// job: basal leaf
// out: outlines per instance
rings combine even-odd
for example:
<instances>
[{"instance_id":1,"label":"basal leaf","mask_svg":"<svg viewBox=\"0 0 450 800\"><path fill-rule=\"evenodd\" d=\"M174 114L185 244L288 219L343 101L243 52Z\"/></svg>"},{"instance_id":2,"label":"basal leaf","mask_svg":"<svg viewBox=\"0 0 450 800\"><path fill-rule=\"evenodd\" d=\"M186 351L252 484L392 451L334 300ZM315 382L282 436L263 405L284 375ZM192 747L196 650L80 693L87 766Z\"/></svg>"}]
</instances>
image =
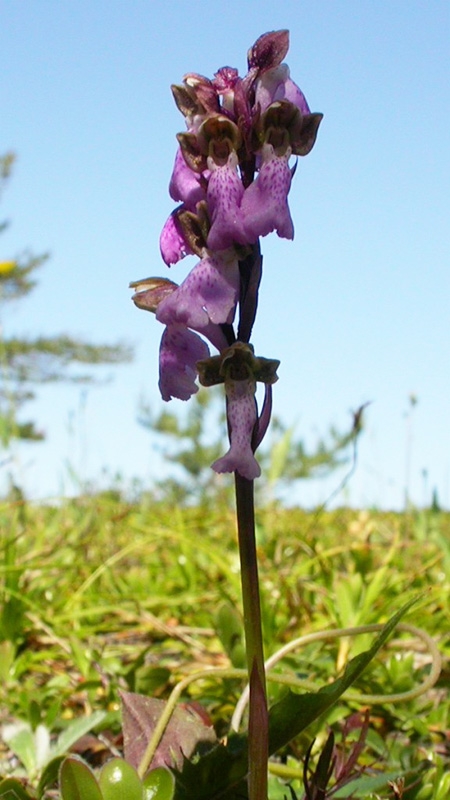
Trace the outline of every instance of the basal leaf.
<instances>
[{"instance_id":1,"label":"basal leaf","mask_svg":"<svg viewBox=\"0 0 450 800\"><path fill-rule=\"evenodd\" d=\"M52 758L44 767L40 776L37 789L38 797L42 797L47 787L50 787L57 782L59 773L64 757L65 756L57 756L56 758ZM0 793L0 800L2 799Z\"/></svg>"},{"instance_id":2,"label":"basal leaf","mask_svg":"<svg viewBox=\"0 0 450 800\"><path fill-rule=\"evenodd\" d=\"M176 785L174 800L213 800L220 797L220 800L247 800L247 783L245 779L248 765L247 737L243 735L231 735L228 740L227 746L219 745L211 751L194 763L185 759L181 771L174 770Z\"/></svg>"}]
</instances>

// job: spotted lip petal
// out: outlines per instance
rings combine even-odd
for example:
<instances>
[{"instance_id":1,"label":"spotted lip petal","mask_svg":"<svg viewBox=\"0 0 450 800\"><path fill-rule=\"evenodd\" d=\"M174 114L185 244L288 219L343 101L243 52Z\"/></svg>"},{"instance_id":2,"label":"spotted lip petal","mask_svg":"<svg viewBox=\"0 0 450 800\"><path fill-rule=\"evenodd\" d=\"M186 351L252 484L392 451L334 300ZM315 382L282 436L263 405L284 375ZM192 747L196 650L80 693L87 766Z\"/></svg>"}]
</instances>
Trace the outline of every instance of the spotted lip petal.
<instances>
[{"instance_id":1,"label":"spotted lip petal","mask_svg":"<svg viewBox=\"0 0 450 800\"><path fill-rule=\"evenodd\" d=\"M230 431L230 447L227 453L212 464L212 469L218 473L229 472L237 472L243 477L249 480L253 480L261 474L259 465L255 458L251 446L252 435L257 419L257 409L255 397L256 383L253 379L243 380L226 379L225 384L225 389L227 397L227 418Z\"/></svg>"},{"instance_id":2,"label":"spotted lip petal","mask_svg":"<svg viewBox=\"0 0 450 800\"><path fill-rule=\"evenodd\" d=\"M288 162L290 154L290 148L283 156L277 156L271 144L264 144L263 149L263 162L257 178L246 190L241 203L241 211L244 229L248 241L252 243L256 242L258 238L276 230L281 238L293 239L294 233L293 224L288 205L287 199L292 179L292 175Z\"/></svg>"},{"instance_id":3,"label":"spotted lip petal","mask_svg":"<svg viewBox=\"0 0 450 800\"><path fill-rule=\"evenodd\" d=\"M236 153L232 150L225 165L217 165L212 158L208 158L208 166L211 171L211 175L209 179L207 194L207 202L208 210L212 224L207 239L207 245L209 249L214 251L227 249L235 244L246 244L247 240L243 229L240 209L240 205L244 192L243 184L237 173L237 167L238 161Z\"/></svg>"}]
</instances>

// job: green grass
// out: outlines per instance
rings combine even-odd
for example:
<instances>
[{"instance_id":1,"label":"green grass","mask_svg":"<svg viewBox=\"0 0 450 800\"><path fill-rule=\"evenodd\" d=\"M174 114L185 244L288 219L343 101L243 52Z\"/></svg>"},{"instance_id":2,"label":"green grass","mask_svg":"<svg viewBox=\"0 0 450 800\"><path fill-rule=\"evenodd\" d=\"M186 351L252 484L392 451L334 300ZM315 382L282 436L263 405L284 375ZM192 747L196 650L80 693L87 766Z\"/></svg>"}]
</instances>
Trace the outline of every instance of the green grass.
<instances>
[{"instance_id":1,"label":"green grass","mask_svg":"<svg viewBox=\"0 0 450 800\"><path fill-rule=\"evenodd\" d=\"M6 502L0 504L0 692L2 729L16 719L27 721L35 732L41 725L51 731L53 739L72 722L98 711L107 712L100 726L120 749L119 689L123 688L166 698L176 682L195 669L228 665L231 651L222 620L240 610L240 584L233 509L224 505L182 509L149 503L139 507L109 493L64 502L58 508ZM436 686L418 698L397 704L386 702L372 705L367 745L358 763L367 769L364 797L395 797L385 780L406 775L405 800L445 800L448 789L450 722L449 674L450 632L450 514L426 512L402 514L340 510L315 514L271 506L258 514L258 539L266 656L296 637L320 630L384 622L408 600L425 592L405 621L424 629L436 640L444 658L442 675ZM409 691L425 679L431 666L420 642L402 633L363 676L355 690L367 696ZM370 634L310 644L288 655L277 671L312 681L317 688L335 676L347 660L369 646ZM311 763L332 727L341 742L344 720L367 705L350 696L281 754L275 769L287 777L299 774L306 746L316 737ZM190 685L187 698L203 702L219 733L225 733L243 685L237 680L205 680ZM21 774L23 766L5 741L0 747L0 775ZM271 800L290 795L276 776L271 777ZM270 702L279 698L283 687L270 683ZM291 786L302 797L301 783L295 776ZM237 666L243 651L236 648L233 657ZM89 754L94 763L106 754Z\"/></svg>"}]
</instances>

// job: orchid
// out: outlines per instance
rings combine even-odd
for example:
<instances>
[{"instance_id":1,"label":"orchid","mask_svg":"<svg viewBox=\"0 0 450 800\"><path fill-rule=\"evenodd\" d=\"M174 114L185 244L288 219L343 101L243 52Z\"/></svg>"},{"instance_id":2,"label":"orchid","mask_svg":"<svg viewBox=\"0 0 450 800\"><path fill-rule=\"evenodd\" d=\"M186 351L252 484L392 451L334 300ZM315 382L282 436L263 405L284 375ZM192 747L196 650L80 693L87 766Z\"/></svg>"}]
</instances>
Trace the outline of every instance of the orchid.
<instances>
[{"instance_id":1,"label":"orchid","mask_svg":"<svg viewBox=\"0 0 450 800\"><path fill-rule=\"evenodd\" d=\"M292 239L295 232L287 200L297 164L291 164L291 158L308 154L313 147L322 115L311 113L303 93L291 78L288 66L282 62L290 44L287 30L263 34L248 51L248 72L242 79L235 68L220 68L212 80L195 73L186 74L182 84L172 86L173 98L185 119L187 131L177 134L178 148L169 187L170 197L179 204L163 227L160 239L161 256L168 267L191 254L199 259L180 286L163 279L149 279L133 283L135 305L153 312L165 328L161 339L159 389L164 400L187 400L198 390L197 379L203 386L224 385L230 445L228 451L211 465L215 472L235 474L237 516L247 661L250 691L248 751L248 800L267 800L268 716L255 538L253 483L261 471L255 455L269 425L272 405L272 385L277 381L278 360L256 357L250 341L257 309L262 269L260 238L274 231L282 238ZM264 402L260 413L255 395L258 381L264 385ZM211 356L207 341L219 352Z\"/></svg>"}]
</instances>

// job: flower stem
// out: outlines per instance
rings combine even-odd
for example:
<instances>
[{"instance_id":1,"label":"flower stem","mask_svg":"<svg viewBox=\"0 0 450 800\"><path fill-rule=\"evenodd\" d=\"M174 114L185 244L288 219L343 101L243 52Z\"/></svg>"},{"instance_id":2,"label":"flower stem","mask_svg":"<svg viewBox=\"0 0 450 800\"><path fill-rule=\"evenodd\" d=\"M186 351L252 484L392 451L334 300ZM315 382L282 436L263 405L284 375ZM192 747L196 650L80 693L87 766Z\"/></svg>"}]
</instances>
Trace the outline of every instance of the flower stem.
<instances>
[{"instance_id":1,"label":"flower stem","mask_svg":"<svg viewBox=\"0 0 450 800\"><path fill-rule=\"evenodd\" d=\"M268 716L261 618L257 556L256 550L254 506L254 483L242 477L236 472L235 477L238 535L241 570L241 580L242 588L247 665L250 688L249 711L249 772L248 776L249 800L266 800L268 788L267 784L268 766Z\"/></svg>"}]
</instances>

